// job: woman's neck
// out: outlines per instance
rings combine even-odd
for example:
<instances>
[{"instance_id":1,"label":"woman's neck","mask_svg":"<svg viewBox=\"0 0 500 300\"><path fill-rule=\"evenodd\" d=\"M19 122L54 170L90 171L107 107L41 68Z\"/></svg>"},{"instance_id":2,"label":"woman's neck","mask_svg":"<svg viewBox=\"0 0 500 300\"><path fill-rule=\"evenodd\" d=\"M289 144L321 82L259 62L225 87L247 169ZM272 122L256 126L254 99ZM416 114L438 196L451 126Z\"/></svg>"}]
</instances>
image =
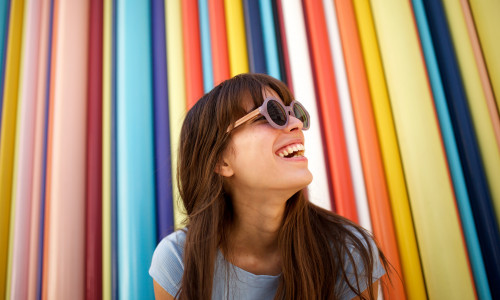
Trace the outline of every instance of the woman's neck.
<instances>
[{"instance_id":1,"label":"woman's neck","mask_svg":"<svg viewBox=\"0 0 500 300\"><path fill-rule=\"evenodd\" d=\"M234 221L229 231L228 244L227 243L230 261L239 267L255 274L263 274L274 275L279 274L281 270L280 263L280 255L278 245L278 234L281 227L285 208L286 200L270 199L258 199L254 197L241 202L242 199L233 199L234 215Z\"/></svg>"}]
</instances>

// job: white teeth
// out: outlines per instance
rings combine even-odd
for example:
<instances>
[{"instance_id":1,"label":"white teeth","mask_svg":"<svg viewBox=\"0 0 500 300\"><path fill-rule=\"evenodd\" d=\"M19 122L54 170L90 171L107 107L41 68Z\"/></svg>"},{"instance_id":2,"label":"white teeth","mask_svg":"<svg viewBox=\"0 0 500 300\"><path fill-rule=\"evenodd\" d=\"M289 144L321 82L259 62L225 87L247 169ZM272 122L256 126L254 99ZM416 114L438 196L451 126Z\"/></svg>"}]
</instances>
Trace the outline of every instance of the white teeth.
<instances>
[{"instance_id":1,"label":"white teeth","mask_svg":"<svg viewBox=\"0 0 500 300\"><path fill-rule=\"evenodd\" d=\"M288 155L293 153L294 155L291 157L299 157L297 156L303 157L304 155L304 153L303 152L301 153L298 151L305 151L305 149L304 145L300 144L293 144L295 145L291 145L286 148L279 153L277 154L281 157L284 157Z\"/></svg>"}]
</instances>

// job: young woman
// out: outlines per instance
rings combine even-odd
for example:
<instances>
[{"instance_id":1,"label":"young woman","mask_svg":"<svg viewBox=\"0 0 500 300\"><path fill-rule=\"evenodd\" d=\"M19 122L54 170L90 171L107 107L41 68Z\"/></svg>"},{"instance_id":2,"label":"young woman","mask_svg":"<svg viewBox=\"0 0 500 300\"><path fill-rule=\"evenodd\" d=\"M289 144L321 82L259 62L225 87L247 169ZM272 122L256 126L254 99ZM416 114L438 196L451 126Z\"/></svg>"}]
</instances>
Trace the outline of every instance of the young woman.
<instances>
[{"instance_id":1,"label":"young woman","mask_svg":"<svg viewBox=\"0 0 500 300\"><path fill-rule=\"evenodd\" d=\"M179 153L178 178L180 193L187 214L186 227L171 234L161 241L154 253L150 273L154 280L156 299L279 299L376 299L380 277L385 274L386 259L366 231L344 218L316 206L308 201L304 190L313 178L308 168L303 131L309 128L309 116L305 108L296 101L283 83L269 76L260 74L241 74L220 84L200 99L188 113L182 128Z\"/></svg>"}]
</instances>

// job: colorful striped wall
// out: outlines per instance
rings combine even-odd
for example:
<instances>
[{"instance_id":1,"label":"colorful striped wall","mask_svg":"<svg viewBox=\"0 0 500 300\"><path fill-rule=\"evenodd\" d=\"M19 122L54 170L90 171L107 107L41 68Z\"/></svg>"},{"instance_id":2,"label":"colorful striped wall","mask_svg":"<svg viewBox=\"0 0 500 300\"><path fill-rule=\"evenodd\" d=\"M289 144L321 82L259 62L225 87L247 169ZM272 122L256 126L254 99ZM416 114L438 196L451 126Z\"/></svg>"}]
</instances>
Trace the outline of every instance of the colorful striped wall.
<instances>
[{"instance_id":1,"label":"colorful striped wall","mask_svg":"<svg viewBox=\"0 0 500 300\"><path fill-rule=\"evenodd\" d=\"M305 133L309 166L315 178L308 191L311 202L341 214L371 230L393 267L391 280L383 283L383 299L500 299L500 55L500 2L479 0L155 0L100 0L76 1L48 0L1 0L0 13L0 299L154 299L153 286L147 271L157 242L182 224L183 216L175 176L179 132L186 111L211 87L234 75L247 72L266 73L285 82L311 113L311 129Z\"/></svg>"}]
</instances>

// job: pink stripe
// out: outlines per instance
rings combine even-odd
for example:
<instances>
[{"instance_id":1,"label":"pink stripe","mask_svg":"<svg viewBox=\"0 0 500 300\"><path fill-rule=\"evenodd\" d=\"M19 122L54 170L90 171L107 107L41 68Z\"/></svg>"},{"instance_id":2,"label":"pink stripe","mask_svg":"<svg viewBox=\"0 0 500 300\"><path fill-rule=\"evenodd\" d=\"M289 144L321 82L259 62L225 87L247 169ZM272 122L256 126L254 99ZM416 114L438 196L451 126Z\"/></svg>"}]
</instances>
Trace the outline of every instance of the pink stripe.
<instances>
[{"instance_id":1,"label":"pink stripe","mask_svg":"<svg viewBox=\"0 0 500 300\"><path fill-rule=\"evenodd\" d=\"M478 69L481 81L482 86L485 96L487 105L492 122L493 127L498 148L500 149L500 118L497 112L498 111L487 71L477 35L473 19L471 13L469 4L467 0L460 0L465 20L467 27L470 40L473 50L475 59Z\"/></svg>"},{"instance_id":2,"label":"pink stripe","mask_svg":"<svg viewBox=\"0 0 500 300\"><path fill-rule=\"evenodd\" d=\"M87 75L88 27L89 8L88 1L56 1L54 5L54 31L52 49L52 61L50 106L49 149L48 156L46 224L47 241L45 241L43 291L43 299L83 299L85 294L84 283L85 201L85 163Z\"/></svg>"},{"instance_id":3,"label":"pink stripe","mask_svg":"<svg viewBox=\"0 0 500 300\"><path fill-rule=\"evenodd\" d=\"M36 92L33 96L35 100L34 106L35 110L34 129L32 178L31 199L31 213L29 251L29 256L27 286L27 299L36 299L37 292L38 272L38 257L40 224L40 210L41 190L43 166L43 147L46 100L46 89L48 61L47 62L48 52L49 23L50 21L50 0L35 1L40 2L38 6L40 20L39 23L39 35L38 52L36 75L37 79L36 84L32 90Z\"/></svg>"},{"instance_id":4,"label":"pink stripe","mask_svg":"<svg viewBox=\"0 0 500 300\"><path fill-rule=\"evenodd\" d=\"M41 18L40 1L28 0L25 9L26 14L23 47L23 54L20 102L20 113L17 158L17 177L15 181L16 198L14 202L16 206L15 213L12 264L11 299L27 299L28 290L27 286L28 282L29 262L28 258L30 249L30 236L32 197L32 181L34 149L35 117L36 113L34 109L36 97L36 90L38 75L38 59L40 35L40 22Z\"/></svg>"}]
</instances>

